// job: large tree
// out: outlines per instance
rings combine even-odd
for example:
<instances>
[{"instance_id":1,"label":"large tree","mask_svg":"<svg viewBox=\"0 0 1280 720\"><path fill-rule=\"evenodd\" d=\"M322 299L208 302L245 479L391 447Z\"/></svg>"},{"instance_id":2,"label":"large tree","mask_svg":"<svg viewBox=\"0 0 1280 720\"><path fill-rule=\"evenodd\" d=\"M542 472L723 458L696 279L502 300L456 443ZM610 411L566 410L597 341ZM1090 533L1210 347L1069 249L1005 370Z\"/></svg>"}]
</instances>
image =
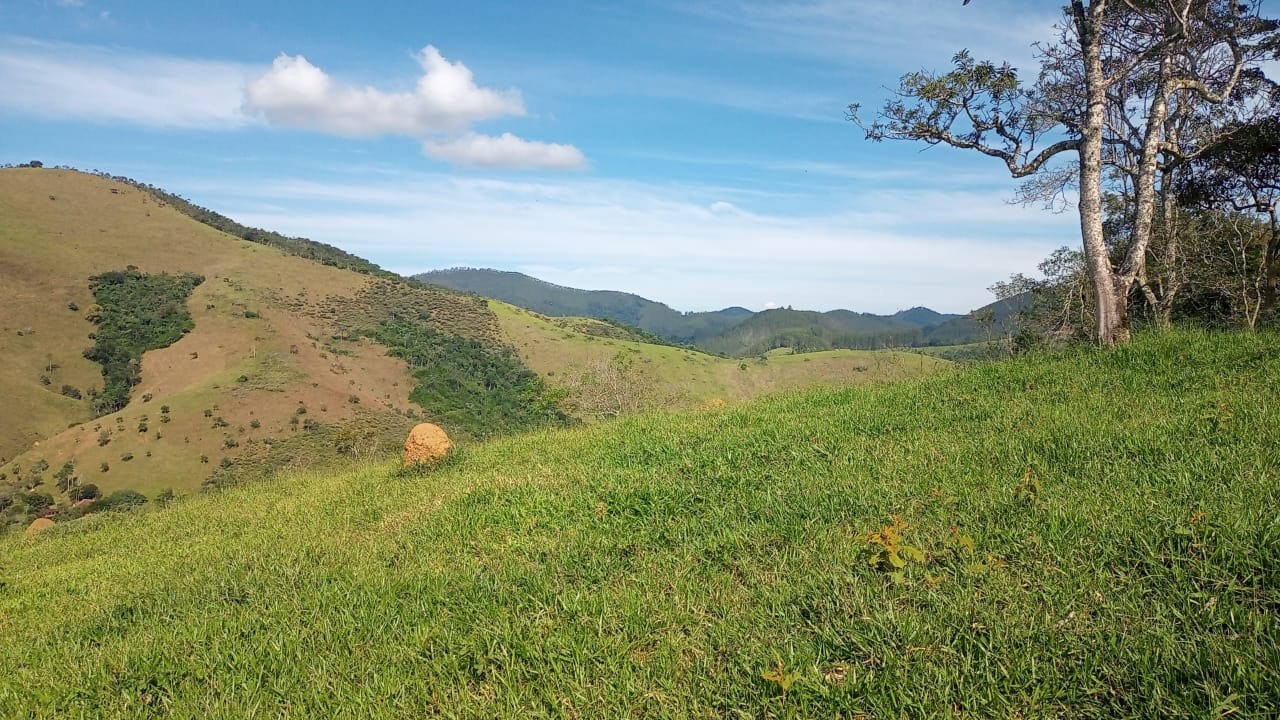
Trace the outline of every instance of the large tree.
<instances>
[{"instance_id":1,"label":"large tree","mask_svg":"<svg viewBox=\"0 0 1280 720\"><path fill-rule=\"evenodd\" d=\"M1163 164L1182 161L1177 139L1169 137L1170 120L1190 97L1200 106L1227 102L1246 68L1258 61L1257 38L1275 30L1274 24L1259 20L1259 3L1219 0L1073 0L1066 7L1056 42L1040 47L1044 66L1034 87L1023 86L1012 66L975 61L966 50L955 55L953 71L940 75L922 72L905 75L896 93L869 124L860 120L858 104L850 105L850 118L866 131L868 139L908 139L972 150L1002 160L1016 179L1054 171L1060 179L1065 168L1051 163L1067 157L1077 191L1084 256L1096 299L1095 339L1106 346L1129 340L1128 295L1144 271L1156 208L1157 176ZM1120 175L1131 185L1133 230L1112 247L1104 230L1105 188Z\"/></svg>"}]
</instances>

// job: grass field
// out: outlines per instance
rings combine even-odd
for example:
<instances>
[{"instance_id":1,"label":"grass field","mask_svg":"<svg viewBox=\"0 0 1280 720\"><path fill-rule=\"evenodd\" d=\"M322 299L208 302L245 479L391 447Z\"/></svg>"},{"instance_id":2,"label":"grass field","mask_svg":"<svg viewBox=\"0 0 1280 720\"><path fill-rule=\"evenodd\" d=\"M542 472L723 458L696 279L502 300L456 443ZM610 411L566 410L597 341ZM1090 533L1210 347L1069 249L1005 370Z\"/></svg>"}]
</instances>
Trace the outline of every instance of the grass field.
<instances>
[{"instance_id":1,"label":"grass field","mask_svg":"<svg viewBox=\"0 0 1280 720\"><path fill-rule=\"evenodd\" d=\"M97 516L36 535L0 537L0 717L31 717L578 717L727 717L1274 718L1280 714L1280 337L1178 333L1142 336L1124 348L1015 360L903 383L790 393L763 401L698 412L645 414L611 423L472 446L432 472L406 475L389 462L338 474L305 474L180 500L170 508L134 516Z\"/></svg>"},{"instance_id":2,"label":"grass field","mask_svg":"<svg viewBox=\"0 0 1280 720\"><path fill-rule=\"evenodd\" d=\"M886 382L929 375L951 367L948 361L906 352L841 350L795 355L773 354L764 359L729 359L682 347L650 344L577 332L572 323L560 318L551 318L506 304L489 301L505 336L516 347L525 363L555 387L594 362L607 361L620 354L633 365L637 375L631 387L647 397L649 407L697 407L712 401L737 402L789 389L819 385L839 385Z\"/></svg>"}]
</instances>

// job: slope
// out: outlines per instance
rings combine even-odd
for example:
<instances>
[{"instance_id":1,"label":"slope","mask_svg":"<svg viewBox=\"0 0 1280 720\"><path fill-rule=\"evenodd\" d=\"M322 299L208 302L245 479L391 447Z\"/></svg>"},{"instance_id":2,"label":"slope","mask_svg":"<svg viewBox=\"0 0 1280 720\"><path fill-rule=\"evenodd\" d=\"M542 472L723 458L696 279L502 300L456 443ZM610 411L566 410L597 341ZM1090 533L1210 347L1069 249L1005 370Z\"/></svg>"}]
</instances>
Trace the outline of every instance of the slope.
<instances>
[{"instance_id":1,"label":"slope","mask_svg":"<svg viewBox=\"0 0 1280 720\"><path fill-rule=\"evenodd\" d=\"M1275 717L1280 714L1279 593L1280 426L1272 400L1280 391L1280 337L1175 333L1140 337L1126 349L1021 359L918 382L796 394L712 412L649 415L585 429L531 435L472 448L431 475L400 475L389 463L331 475L311 473L181 501L169 510L57 528L32 538L0 538L0 715L8 717L340 717L357 707L360 717Z\"/></svg>"},{"instance_id":2,"label":"slope","mask_svg":"<svg viewBox=\"0 0 1280 720\"><path fill-rule=\"evenodd\" d=\"M847 350L801 355L780 355L743 362L685 348L639 342L621 337L602 337L579 330L580 319L553 318L495 301L490 303L503 331L525 362L551 385L567 395L570 404L582 407L584 417L609 417L645 408L695 407L710 403L741 401L784 390L815 385L838 385L885 382L937 373L951 366L945 361L904 352Z\"/></svg>"},{"instance_id":3,"label":"slope","mask_svg":"<svg viewBox=\"0 0 1280 720\"><path fill-rule=\"evenodd\" d=\"M354 422L362 449L401 433L413 416L452 410L415 406L408 398L417 381L404 360L388 356L388 347L368 340L367 331L399 316L449 337L461 337L498 353L501 331L481 300L447 291L346 270L224 234L183 215L145 189L106 178L65 170L0 169L0 279L7 290L0 298L0 389L8 414L0 429L0 484L59 495L49 476L69 463L80 484L95 484L104 492L126 488L152 494L164 489L189 490L239 464L261 464L271 454L296 464L327 463L335 456L334 434ZM91 397L103 387L102 369L83 355L94 342L96 308L90 277L131 267L146 275L195 273L204 278L186 301L194 328L167 347L145 353L138 368L140 379L122 410L93 419Z\"/></svg>"},{"instance_id":4,"label":"slope","mask_svg":"<svg viewBox=\"0 0 1280 720\"><path fill-rule=\"evenodd\" d=\"M751 311L737 306L717 311L681 313L666 305L632 294L614 291L588 291L556 285L515 272L468 268L453 268L414 275L417 280L495 299L548 316L580 316L610 320L635 327L679 344L695 344L714 336L751 316Z\"/></svg>"}]
</instances>

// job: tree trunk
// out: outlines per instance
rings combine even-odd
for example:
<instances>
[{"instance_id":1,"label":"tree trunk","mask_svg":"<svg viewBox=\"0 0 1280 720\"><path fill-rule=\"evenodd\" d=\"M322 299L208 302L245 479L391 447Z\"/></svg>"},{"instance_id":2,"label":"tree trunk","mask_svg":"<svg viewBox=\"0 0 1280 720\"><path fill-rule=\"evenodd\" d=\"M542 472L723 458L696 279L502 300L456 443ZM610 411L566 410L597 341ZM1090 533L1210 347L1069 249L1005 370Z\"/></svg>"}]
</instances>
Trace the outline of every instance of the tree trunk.
<instances>
[{"instance_id":1,"label":"tree trunk","mask_svg":"<svg viewBox=\"0 0 1280 720\"><path fill-rule=\"evenodd\" d=\"M1264 258L1264 277L1261 307L1261 316L1271 318L1276 311L1278 274L1280 274L1277 264L1280 259L1280 237L1277 237L1277 209L1274 200L1269 207L1269 236Z\"/></svg>"},{"instance_id":2,"label":"tree trunk","mask_svg":"<svg viewBox=\"0 0 1280 720\"><path fill-rule=\"evenodd\" d=\"M1079 167L1080 187L1079 211L1087 272L1094 286L1096 302L1096 319L1095 338L1101 345L1111 346L1128 341L1130 336L1127 309L1127 297L1132 278L1126 280L1118 275L1113 268L1106 245L1103 224L1102 171L1102 149L1107 101L1106 79L1101 57L1102 23L1105 2L1097 0L1086 9L1080 0L1075 0L1072 7L1084 63L1087 107L1082 127L1079 148L1080 163Z\"/></svg>"}]
</instances>

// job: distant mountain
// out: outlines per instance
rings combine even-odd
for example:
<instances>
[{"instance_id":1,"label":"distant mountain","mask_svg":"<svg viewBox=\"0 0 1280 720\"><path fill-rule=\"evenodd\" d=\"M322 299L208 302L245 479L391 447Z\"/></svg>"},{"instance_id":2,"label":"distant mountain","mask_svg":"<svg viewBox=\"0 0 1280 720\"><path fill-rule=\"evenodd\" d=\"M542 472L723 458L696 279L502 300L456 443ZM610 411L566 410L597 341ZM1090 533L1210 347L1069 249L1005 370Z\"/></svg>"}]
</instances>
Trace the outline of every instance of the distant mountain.
<instances>
[{"instance_id":1,"label":"distant mountain","mask_svg":"<svg viewBox=\"0 0 1280 720\"><path fill-rule=\"evenodd\" d=\"M931 328L952 320L964 317L963 315L939 313L931 309L920 306L897 312L889 317L902 322L916 325L922 328Z\"/></svg>"},{"instance_id":2,"label":"distant mountain","mask_svg":"<svg viewBox=\"0 0 1280 720\"><path fill-rule=\"evenodd\" d=\"M799 352L808 352L842 348L853 349L871 349L925 344L926 328L917 323L930 318L922 313L909 314L904 318L838 310L824 313L786 309L775 309L762 312L702 344L703 349L735 356L749 356L762 354L776 348L787 347ZM948 317L928 310L920 309L939 317Z\"/></svg>"},{"instance_id":3,"label":"distant mountain","mask_svg":"<svg viewBox=\"0 0 1280 720\"><path fill-rule=\"evenodd\" d=\"M1004 335L1012 326L1015 315L1029 307L1033 299L1030 293L1024 293L1014 297L994 302L975 310L964 316L954 317L925 331L925 345L953 345L995 339Z\"/></svg>"},{"instance_id":4,"label":"distant mountain","mask_svg":"<svg viewBox=\"0 0 1280 720\"><path fill-rule=\"evenodd\" d=\"M516 272L469 268L453 268L422 273L412 277L422 282L492 298L550 316L579 316L609 320L638 328L676 343L695 345L714 337L752 316L753 312L739 306L711 312L679 312L662 303L624 292L583 290L557 285Z\"/></svg>"},{"instance_id":5,"label":"distant mountain","mask_svg":"<svg viewBox=\"0 0 1280 720\"><path fill-rule=\"evenodd\" d=\"M944 314L925 307L915 307L886 316L840 309L824 312L772 308L757 314L738 306L712 312L679 312L666 305L630 293L576 289L550 283L516 272L469 268L429 271L412 277L422 282L489 297L552 317L589 317L612 321L637 328L676 343L692 345L710 352L739 357L759 355L776 348L788 347L800 353L834 349L869 349L970 343L999 336L1010 315L1027 304L1016 300L994 303L966 315Z\"/></svg>"}]
</instances>

